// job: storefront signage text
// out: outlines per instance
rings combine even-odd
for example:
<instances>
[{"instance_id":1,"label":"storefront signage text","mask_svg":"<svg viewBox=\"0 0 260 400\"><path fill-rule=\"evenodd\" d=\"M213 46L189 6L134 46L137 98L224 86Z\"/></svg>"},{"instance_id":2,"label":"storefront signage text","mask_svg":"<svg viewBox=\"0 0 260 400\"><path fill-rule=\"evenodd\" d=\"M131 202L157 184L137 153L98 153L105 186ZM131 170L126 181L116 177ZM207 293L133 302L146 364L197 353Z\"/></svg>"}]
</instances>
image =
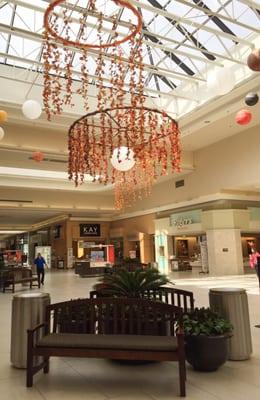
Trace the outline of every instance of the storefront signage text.
<instances>
[{"instance_id":1,"label":"storefront signage text","mask_svg":"<svg viewBox=\"0 0 260 400\"><path fill-rule=\"evenodd\" d=\"M193 222L191 218L180 218L177 220L173 220L172 223L174 225L178 228L181 228L188 225L192 224Z\"/></svg>"},{"instance_id":2,"label":"storefront signage text","mask_svg":"<svg viewBox=\"0 0 260 400\"><path fill-rule=\"evenodd\" d=\"M80 236L83 237L88 236L86 237L93 236L91 237L96 237L100 236L100 224L80 224Z\"/></svg>"}]
</instances>

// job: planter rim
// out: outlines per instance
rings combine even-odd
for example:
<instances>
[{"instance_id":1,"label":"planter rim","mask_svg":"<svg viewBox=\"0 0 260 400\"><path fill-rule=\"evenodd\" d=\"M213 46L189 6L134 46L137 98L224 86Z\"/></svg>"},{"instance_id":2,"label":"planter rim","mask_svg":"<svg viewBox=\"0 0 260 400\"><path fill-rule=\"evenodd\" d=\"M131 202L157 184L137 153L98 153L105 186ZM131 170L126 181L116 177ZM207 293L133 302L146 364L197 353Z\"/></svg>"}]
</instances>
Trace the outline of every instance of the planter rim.
<instances>
[{"instance_id":1,"label":"planter rim","mask_svg":"<svg viewBox=\"0 0 260 400\"><path fill-rule=\"evenodd\" d=\"M208 338L209 340L216 339L221 339L221 338L225 339L229 338L233 336L231 332L227 333L218 335L207 335L203 334L197 335L190 334L192 335L185 335L185 338L191 338L189 337L195 338L193 337L200 338Z\"/></svg>"}]
</instances>

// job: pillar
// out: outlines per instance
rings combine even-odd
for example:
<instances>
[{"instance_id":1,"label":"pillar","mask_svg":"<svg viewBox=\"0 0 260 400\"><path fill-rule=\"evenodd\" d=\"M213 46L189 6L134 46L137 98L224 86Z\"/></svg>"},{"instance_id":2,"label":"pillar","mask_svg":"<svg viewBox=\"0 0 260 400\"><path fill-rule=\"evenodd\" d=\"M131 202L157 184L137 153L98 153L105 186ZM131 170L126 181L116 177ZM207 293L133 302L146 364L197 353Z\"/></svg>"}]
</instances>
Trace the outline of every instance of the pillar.
<instances>
[{"instance_id":1,"label":"pillar","mask_svg":"<svg viewBox=\"0 0 260 400\"><path fill-rule=\"evenodd\" d=\"M209 273L214 276L219 275L235 275L243 273L243 261L242 252L241 237L241 233L240 229L219 229L215 230L210 230L206 231L208 252Z\"/></svg>"},{"instance_id":2,"label":"pillar","mask_svg":"<svg viewBox=\"0 0 260 400\"><path fill-rule=\"evenodd\" d=\"M169 242L167 233L160 232L155 234L155 255L156 261L158 264L158 268L160 272L164 274L168 274L170 272L169 267L169 250L168 246Z\"/></svg>"},{"instance_id":3,"label":"pillar","mask_svg":"<svg viewBox=\"0 0 260 400\"><path fill-rule=\"evenodd\" d=\"M206 231L208 254L209 273L214 276L221 275L232 275L243 274L243 258L241 238L241 230L246 230L249 226L249 211L245 209L221 209L217 210L202 211L202 227L204 231Z\"/></svg>"}]
</instances>

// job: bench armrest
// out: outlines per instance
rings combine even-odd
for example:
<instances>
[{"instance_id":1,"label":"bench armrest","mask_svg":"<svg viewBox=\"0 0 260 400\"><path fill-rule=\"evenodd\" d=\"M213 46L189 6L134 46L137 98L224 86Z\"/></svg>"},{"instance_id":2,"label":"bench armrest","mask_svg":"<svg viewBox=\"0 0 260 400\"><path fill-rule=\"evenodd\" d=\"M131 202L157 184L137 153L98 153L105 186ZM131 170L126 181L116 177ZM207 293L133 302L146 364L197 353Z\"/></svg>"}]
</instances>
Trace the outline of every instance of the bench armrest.
<instances>
[{"instance_id":1,"label":"bench armrest","mask_svg":"<svg viewBox=\"0 0 260 400\"><path fill-rule=\"evenodd\" d=\"M33 333L41 328L46 327L47 327L47 323L45 322L40 324L39 324L34 327L35 328L27 329L27 333Z\"/></svg>"}]
</instances>

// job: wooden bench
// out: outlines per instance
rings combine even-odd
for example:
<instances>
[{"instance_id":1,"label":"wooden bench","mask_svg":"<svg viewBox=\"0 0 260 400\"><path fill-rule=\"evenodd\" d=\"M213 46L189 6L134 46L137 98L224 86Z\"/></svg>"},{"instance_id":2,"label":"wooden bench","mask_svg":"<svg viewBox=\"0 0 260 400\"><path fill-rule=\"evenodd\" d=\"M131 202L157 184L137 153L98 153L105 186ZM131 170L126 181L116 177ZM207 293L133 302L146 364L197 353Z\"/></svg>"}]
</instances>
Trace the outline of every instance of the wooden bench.
<instances>
[{"instance_id":1,"label":"wooden bench","mask_svg":"<svg viewBox=\"0 0 260 400\"><path fill-rule=\"evenodd\" d=\"M146 291L141 294L141 297L144 299L159 301L168 304L174 305L182 308L184 313L187 313L194 310L194 297L193 293L189 291L171 287L160 287L159 289ZM100 293L97 289L90 292L90 298L95 298L102 297L102 289Z\"/></svg>"},{"instance_id":2,"label":"wooden bench","mask_svg":"<svg viewBox=\"0 0 260 400\"><path fill-rule=\"evenodd\" d=\"M38 289L39 287L40 289L40 284L38 280L38 277L32 275L32 271L30 268L22 267L20 268L14 268L10 270L4 272L2 279L2 288L4 293L7 289L8 290L12 290L13 294L15 291L15 286L16 284L25 283L30 283L30 289L32 288L33 284L33 282L37 282ZM9 285L11 288L9 289Z\"/></svg>"},{"instance_id":3,"label":"wooden bench","mask_svg":"<svg viewBox=\"0 0 260 400\"><path fill-rule=\"evenodd\" d=\"M175 306L142 299L110 298L98 298L94 299L79 299L47 306L46 323L41 324L28 331L27 362L27 387L33 387L33 376L42 368L45 374L49 372L49 357L75 357L98 358L125 360L177 361L179 366L179 377L180 395L185 397L185 386L186 374L184 341L182 317L182 309ZM34 366L34 360L35 356L43 356L43 362L39 365ZM44 330L44 335L40 338L40 329Z\"/></svg>"}]
</instances>

